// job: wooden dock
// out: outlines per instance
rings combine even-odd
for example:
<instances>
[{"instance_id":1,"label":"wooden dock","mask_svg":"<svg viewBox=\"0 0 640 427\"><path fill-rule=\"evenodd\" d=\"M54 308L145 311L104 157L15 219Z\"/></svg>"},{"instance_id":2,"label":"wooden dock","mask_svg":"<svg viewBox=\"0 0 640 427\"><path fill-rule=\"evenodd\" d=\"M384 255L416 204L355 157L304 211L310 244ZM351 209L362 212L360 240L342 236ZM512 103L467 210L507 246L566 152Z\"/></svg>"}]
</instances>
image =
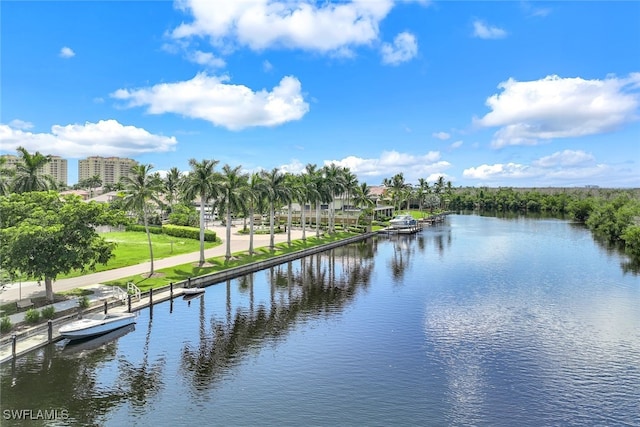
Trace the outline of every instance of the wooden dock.
<instances>
[{"instance_id":1,"label":"wooden dock","mask_svg":"<svg viewBox=\"0 0 640 427\"><path fill-rule=\"evenodd\" d=\"M383 234L414 234L424 229L424 227L430 226L444 221L448 213L441 213L443 214L433 215L427 218L424 218L417 220L417 225L403 228L397 228L387 227L378 231L378 233Z\"/></svg>"}]
</instances>

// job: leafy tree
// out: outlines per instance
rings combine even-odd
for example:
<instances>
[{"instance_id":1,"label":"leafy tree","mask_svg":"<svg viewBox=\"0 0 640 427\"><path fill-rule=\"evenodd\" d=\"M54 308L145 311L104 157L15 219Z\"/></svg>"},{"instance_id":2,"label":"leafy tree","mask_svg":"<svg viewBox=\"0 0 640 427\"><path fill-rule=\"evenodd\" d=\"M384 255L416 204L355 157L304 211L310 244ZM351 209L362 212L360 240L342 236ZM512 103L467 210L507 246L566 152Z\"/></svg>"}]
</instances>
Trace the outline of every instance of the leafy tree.
<instances>
[{"instance_id":1,"label":"leafy tree","mask_svg":"<svg viewBox=\"0 0 640 427\"><path fill-rule=\"evenodd\" d=\"M41 192L14 193L8 196L0 196L0 267L12 275L22 275L39 280L44 279L47 300L53 301L53 283L58 275L68 273L72 270L95 270L96 264L106 264L111 257L115 244L104 240L95 230L95 226L124 224L126 220L123 213L110 210L107 205L82 201L79 197L71 195L60 197L55 191Z\"/></svg>"},{"instance_id":2,"label":"leafy tree","mask_svg":"<svg viewBox=\"0 0 640 427\"><path fill-rule=\"evenodd\" d=\"M131 167L131 175L123 177L123 181L125 186L125 196L123 200L125 207L140 213L142 217L148 241L150 258L150 271L149 276L154 275L154 264L153 249L149 227L149 218L154 207L150 202L155 202L157 208L160 203L158 199L162 184L160 177L156 174L151 174L150 172L153 166L149 164L138 164Z\"/></svg>"},{"instance_id":3,"label":"leafy tree","mask_svg":"<svg viewBox=\"0 0 640 427\"><path fill-rule=\"evenodd\" d=\"M169 223L174 225L194 227L198 225L198 216L195 208L191 205L180 203L174 205L171 212L168 217Z\"/></svg>"},{"instance_id":4,"label":"leafy tree","mask_svg":"<svg viewBox=\"0 0 640 427\"><path fill-rule=\"evenodd\" d=\"M55 189L56 185L52 177L47 175L43 176L39 173L43 166L51 161L51 156L42 154L39 152L32 154L22 147L18 147L17 150L21 159L16 165L15 176L13 182L13 190L18 193L37 191L45 191L51 189Z\"/></svg>"},{"instance_id":5,"label":"leafy tree","mask_svg":"<svg viewBox=\"0 0 640 427\"><path fill-rule=\"evenodd\" d=\"M194 159L190 159L189 164L192 169L183 181L183 193L187 200L193 200L198 196L200 200L200 256L199 265L202 266L205 262L204 251L205 207L208 201L217 198L220 192L220 176L215 171L215 166L220 162L217 160L203 160L199 162Z\"/></svg>"}]
</instances>

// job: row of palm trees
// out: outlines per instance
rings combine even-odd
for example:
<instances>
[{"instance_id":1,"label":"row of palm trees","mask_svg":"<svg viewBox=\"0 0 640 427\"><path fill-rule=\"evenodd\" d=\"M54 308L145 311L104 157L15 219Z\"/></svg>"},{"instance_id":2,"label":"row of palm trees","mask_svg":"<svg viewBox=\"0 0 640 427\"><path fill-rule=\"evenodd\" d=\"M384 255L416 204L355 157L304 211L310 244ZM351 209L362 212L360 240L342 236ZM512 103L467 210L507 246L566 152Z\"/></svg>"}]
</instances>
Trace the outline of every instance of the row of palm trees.
<instances>
[{"instance_id":1,"label":"row of palm trees","mask_svg":"<svg viewBox=\"0 0 640 427\"><path fill-rule=\"evenodd\" d=\"M230 240L232 215L249 218L249 254L254 255L253 239L255 214L269 214L270 249L275 247L275 213L287 205L287 243L291 245L292 204L296 203L301 206L302 239L306 240L307 224L307 206L315 209L315 235L320 237L321 210L322 204L328 206L327 229L329 233L336 233L336 198L342 197L346 205L364 208L368 212L375 204L370 193L370 188L365 182L359 183L356 176L347 168L332 164L320 167L314 164L307 164L303 172L298 174L285 173L276 168L266 171L244 173L241 166L224 165L221 170L216 170L219 160L207 159L202 160L190 159L190 171L184 172L173 166L163 178L148 164L140 164L133 167L130 175L124 178L118 186L122 191L124 208L140 213L148 237L151 262L151 275L154 271L152 246L149 229L149 218L160 209L165 208L170 211L176 203L190 204L195 200L199 200L200 252L199 265L205 264L204 249L205 219L206 207L210 205L225 217L226 229L226 260L231 258ZM0 195L14 192L41 191L56 188L50 177L42 176L39 172L51 158L38 152L31 154L21 146L18 150L20 159L13 173L0 165ZM386 188L383 198L391 202L397 210L417 200L421 206L432 207L440 204L442 192L451 191L451 183L440 177L431 188L425 179L420 179L417 187L407 184L401 172L383 182Z\"/></svg>"},{"instance_id":2,"label":"row of palm trees","mask_svg":"<svg viewBox=\"0 0 640 427\"><path fill-rule=\"evenodd\" d=\"M385 178L382 183L386 188L386 198L390 200L395 210L408 209L412 202L417 202L421 211L425 208L433 209L437 207L444 208L447 200L452 197L453 189L451 181L445 181L444 176L439 176L435 183L431 187L425 178L418 178L418 185L414 186L406 182L403 173L398 173L391 178Z\"/></svg>"},{"instance_id":3,"label":"row of palm trees","mask_svg":"<svg viewBox=\"0 0 640 427\"><path fill-rule=\"evenodd\" d=\"M153 165L144 164L133 166L131 176L123 178L123 201L126 208L140 213L148 237L151 260L151 274L153 274L153 255L149 229L149 217L163 205L169 210L177 203L191 203L195 200L199 201L200 251L199 266L205 264L204 249L205 215L208 205L223 215L226 226L226 260L232 258L230 245L232 217L238 215L249 219L249 254L254 255L253 239L255 214L269 213L270 250L275 247L275 223L276 211L287 205L287 243L291 245L292 204L297 203L301 206L315 206L315 236L320 237L320 214L322 204L328 205L328 233L335 233L335 197L346 196L348 203L370 208L375 202L369 197L369 188L366 183L359 184L354 174L347 169L333 164L321 168L309 163L302 174L284 173L277 168L244 174L240 165L235 167L225 164L220 171L216 170L219 161L208 159L201 160L191 159L189 163L191 170L185 173L176 168L171 168L163 178L157 173L152 172ZM307 224L306 209L301 209L302 239L306 239Z\"/></svg>"}]
</instances>

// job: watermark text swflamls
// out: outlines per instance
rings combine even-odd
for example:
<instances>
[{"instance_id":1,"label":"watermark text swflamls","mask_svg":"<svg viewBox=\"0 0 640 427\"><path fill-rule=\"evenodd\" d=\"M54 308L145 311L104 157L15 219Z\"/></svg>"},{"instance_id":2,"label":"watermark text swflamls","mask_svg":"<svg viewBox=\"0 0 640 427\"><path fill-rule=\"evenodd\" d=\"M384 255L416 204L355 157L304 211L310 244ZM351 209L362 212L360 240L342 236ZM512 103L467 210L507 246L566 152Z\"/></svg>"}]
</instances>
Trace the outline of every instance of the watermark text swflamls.
<instances>
[{"instance_id":1,"label":"watermark text swflamls","mask_svg":"<svg viewBox=\"0 0 640 427\"><path fill-rule=\"evenodd\" d=\"M69 413L67 409L51 409L47 410L31 409L4 409L2 412L2 418L5 420L66 420L69 418Z\"/></svg>"}]
</instances>

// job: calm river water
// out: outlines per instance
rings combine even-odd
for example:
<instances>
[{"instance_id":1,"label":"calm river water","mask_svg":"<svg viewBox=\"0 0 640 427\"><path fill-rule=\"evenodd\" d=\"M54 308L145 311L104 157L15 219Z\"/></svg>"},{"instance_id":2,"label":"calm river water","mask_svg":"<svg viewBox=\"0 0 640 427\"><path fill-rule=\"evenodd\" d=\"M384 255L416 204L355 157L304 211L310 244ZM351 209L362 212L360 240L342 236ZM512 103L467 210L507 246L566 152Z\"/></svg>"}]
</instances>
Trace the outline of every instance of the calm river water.
<instances>
[{"instance_id":1,"label":"calm river water","mask_svg":"<svg viewBox=\"0 0 640 427\"><path fill-rule=\"evenodd\" d=\"M32 410L32 419L41 411L57 411L56 422L29 421L27 425L166 426L196 425L361 426L553 426L640 426L640 277L623 273L624 258L597 245L587 230L566 221L453 215L444 223L412 236L383 236L207 288L205 296L188 303L180 299L140 312L135 329L120 331L122 336L105 344L89 342L71 346L61 342L1 366L2 425L21 425L6 410Z\"/></svg>"}]
</instances>

